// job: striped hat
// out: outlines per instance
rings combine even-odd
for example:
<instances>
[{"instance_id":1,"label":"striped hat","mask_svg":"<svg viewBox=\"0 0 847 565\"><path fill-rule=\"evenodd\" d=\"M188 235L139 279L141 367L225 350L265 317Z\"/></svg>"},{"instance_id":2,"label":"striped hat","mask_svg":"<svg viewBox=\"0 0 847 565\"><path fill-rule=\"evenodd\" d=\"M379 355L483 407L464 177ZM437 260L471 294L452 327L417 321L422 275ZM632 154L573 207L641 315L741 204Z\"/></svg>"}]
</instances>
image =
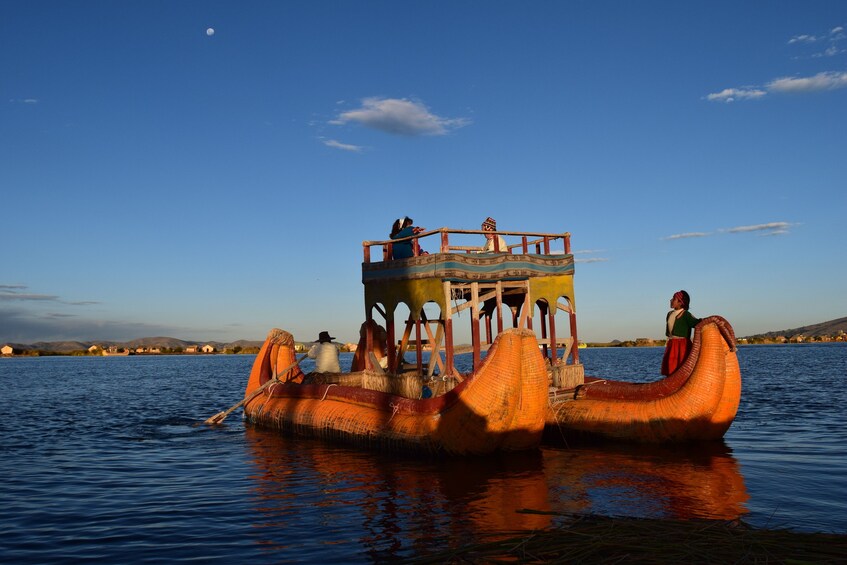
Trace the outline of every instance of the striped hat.
<instances>
[{"instance_id":1,"label":"striped hat","mask_svg":"<svg viewBox=\"0 0 847 565\"><path fill-rule=\"evenodd\" d=\"M482 229L486 231L496 231L496 221L491 217L487 217L485 221L482 224Z\"/></svg>"}]
</instances>

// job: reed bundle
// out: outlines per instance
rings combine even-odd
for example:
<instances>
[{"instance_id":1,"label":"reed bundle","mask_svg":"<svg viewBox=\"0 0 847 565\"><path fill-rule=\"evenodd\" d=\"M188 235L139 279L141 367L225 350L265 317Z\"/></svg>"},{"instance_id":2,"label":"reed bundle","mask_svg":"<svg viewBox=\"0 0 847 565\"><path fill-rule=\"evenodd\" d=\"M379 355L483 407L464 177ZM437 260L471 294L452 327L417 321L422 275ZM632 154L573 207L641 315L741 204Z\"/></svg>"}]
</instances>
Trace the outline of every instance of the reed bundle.
<instances>
[{"instance_id":1,"label":"reed bundle","mask_svg":"<svg viewBox=\"0 0 847 565\"><path fill-rule=\"evenodd\" d=\"M411 399L420 399L422 395L422 388L424 384L430 387L434 396L440 396L455 387L458 382L456 378L426 380L415 372L410 372L397 375L392 375L367 371L346 374L342 373L317 373L309 374L304 381L304 384L335 384L341 386L348 386L389 393Z\"/></svg>"},{"instance_id":2,"label":"reed bundle","mask_svg":"<svg viewBox=\"0 0 847 565\"><path fill-rule=\"evenodd\" d=\"M754 529L741 521L645 519L588 515L570 517L567 523L551 529L539 531L519 531L485 535L473 543L409 559L407 563L586 563L607 564L628 563L651 564L684 563L688 565L722 563L746 564L751 563L798 564L847 562L847 534L802 533L785 530ZM439 541L448 547L450 539L433 541L432 546L437 548Z\"/></svg>"}]
</instances>

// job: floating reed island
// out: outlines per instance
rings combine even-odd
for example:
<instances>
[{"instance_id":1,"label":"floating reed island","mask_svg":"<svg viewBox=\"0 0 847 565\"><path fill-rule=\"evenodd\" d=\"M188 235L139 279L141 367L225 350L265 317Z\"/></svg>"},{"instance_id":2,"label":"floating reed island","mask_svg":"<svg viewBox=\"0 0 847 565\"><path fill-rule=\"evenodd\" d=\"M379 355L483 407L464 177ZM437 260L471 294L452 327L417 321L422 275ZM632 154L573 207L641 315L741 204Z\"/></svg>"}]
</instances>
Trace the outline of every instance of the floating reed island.
<instances>
[{"instance_id":1,"label":"floating reed island","mask_svg":"<svg viewBox=\"0 0 847 565\"><path fill-rule=\"evenodd\" d=\"M243 404L246 422L288 433L342 441L362 447L440 455L475 455L537 448L542 441L566 442L571 438L661 443L720 439L734 419L740 397L740 377L731 325L718 315L704 319L696 329L693 351L684 364L667 378L641 386L601 377L586 377L579 356L571 233L510 232L439 228L392 240L363 242L362 282L364 286L365 318L350 373L303 373L298 364L293 335L279 328L270 331L253 366L242 402L206 421L218 424L235 408ZM465 349L454 345L455 324L465 321L470 327L471 345ZM463 372L456 368L456 355L469 353L472 368ZM488 245L465 245L468 238L480 242L487 233Z\"/></svg>"}]
</instances>

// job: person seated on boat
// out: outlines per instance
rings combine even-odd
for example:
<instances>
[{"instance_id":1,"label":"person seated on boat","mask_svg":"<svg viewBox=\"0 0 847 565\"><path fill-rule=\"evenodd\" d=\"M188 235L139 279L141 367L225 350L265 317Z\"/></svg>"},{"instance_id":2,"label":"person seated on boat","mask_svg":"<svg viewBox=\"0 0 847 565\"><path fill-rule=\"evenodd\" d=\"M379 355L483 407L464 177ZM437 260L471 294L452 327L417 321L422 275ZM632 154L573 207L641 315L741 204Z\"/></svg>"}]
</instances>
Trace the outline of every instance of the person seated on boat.
<instances>
[{"instance_id":1,"label":"person seated on boat","mask_svg":"<svg viewBox=\"0 0 847 565\"><path fill-rule=\"evenodd\" d=\"M315 371L321 373L341 373L339 362L339 358L338 347L331 342L336 338L330 336L328 331L321 331L317 342L312 346L307 354L309 358L316 359L316 364Z\"/></svg>"},{"instance_id":2,"label":"person seated on boat","mask_svg":"<svg viewBox=\"0 0 847 565\"><path fill-rule=\"evenodd\" d=\"M485 233L486 242L485 245L479 253L491 253L496 252L507 253L508 249L505 240L499 235L492 233ZM482 223L481 228L483 231L492 232L496 231L496 221L491 217L489 217ZM495 250L495 237L497 242L497 250Z\"/></svg>"},{"instance_id":3,"label":"person seated on boat","mask_svg":"<svg viewBox=\"0 0 847 565\"><path fill-rule=\"evenodd\" d=\"M381 369L387 369L388 365L387 348L387 331L375 321L371 320L363 323L360 328L360 339L353 357L350 371L355 372L365 370L366 365L365 358L368 354L367 349L367 333L370 329L372 337L372 350L373 358Z\"/></svg>"},{"instance_id":4,"label":"person seated on boat","mask_svg":"<svg viewBox=\"0 0 847 565\"><path fill-rule=\"evenodd\" d=\"M689 312L690 296L686 291L680 290L673 295L670 301L670 306L672 310L667 313L666 320L665 333L668 338L661 366L661 374L667 376L671 374L683 363L689 352L692 344L691 339L691 330L701 321Z\"/></svg>"},{"instance_id":5,"label":"person seated on boat","mask_svg":"<svg viewBox=\"0 0 847 565\"><path fill-rule=\"evenodd\" d=\"M390 236L391 239L398 239L410 237L424 231L424 228L413 226L413 220L407 216L401 219L395 220ZM392 255L393 259L406 259L414 256L413 247L413 243L410 239L406 241L400 241L392 244ZM427 254L421 250L419 254Z\"/></svg>"}]
</instances>

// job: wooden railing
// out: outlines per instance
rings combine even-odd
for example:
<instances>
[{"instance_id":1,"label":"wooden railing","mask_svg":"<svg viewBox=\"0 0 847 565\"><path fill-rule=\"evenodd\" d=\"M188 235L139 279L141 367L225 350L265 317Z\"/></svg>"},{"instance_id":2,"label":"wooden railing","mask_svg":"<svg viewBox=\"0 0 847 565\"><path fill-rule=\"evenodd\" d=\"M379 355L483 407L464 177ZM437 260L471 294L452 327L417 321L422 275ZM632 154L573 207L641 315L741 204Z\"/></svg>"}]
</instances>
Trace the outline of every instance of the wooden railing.
<instances>
[{"instance_id":1,"label":"wooden railing","mask_svg":"<svg viewBox=\"0 0 847 565\"><path fill-rule=\"evenodd\" d=\"M372 259L371 247L381 246L381 256L375 261L384 261L392 258L392 244L401 241L412 241L413 255L418 256L422 254L420 240L440 234L440 241L436 251L429 252L451 253L456 252L474 253L483 251L483 246L450 245L450 235L479 235L483 237L487 234L497 235L511 238L520 237L520 242L506 245L506 249L499 249L499 239L494 237L495 252L500 252L512 254L543 254L560 253L571 254L570 232L555 233L469 230L462 230L446 228L440 228L435 230L424 231L409 237L395 239L368 241L363 241L363 254L365 263L370 263ZM563 246L560 252L554 249L554 244L561 241Z\"/></svg>"}]
</instances>

